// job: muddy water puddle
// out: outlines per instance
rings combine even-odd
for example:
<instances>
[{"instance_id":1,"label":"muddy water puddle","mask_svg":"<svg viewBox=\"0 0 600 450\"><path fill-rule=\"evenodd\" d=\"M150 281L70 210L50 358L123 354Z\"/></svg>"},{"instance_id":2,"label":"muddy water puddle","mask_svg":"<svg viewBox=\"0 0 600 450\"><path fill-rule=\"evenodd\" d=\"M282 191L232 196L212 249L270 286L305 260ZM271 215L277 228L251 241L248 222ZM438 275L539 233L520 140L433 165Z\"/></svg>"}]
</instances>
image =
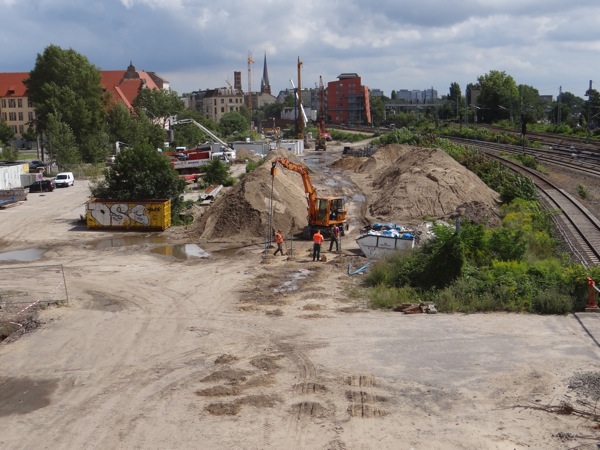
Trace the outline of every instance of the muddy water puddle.
<instances>
[{"instance_id":1,"label":"muddy water puddle","mask_svg":"<svg viewBox=\"0 0 600 450\"><path fill-rule=\"evenodd\" d=\"M155 245L162 245L167 243L166 237L155 235L157 236L127 236L104 239L95 242L92 246L93 249L101 250L101 249L125 247L125 246L144 245L150 244Z\"/></svg>"},{"instance_id":2,"label":"muddy water puddle","mask_svg":"<svg viewBox=\"0 0 600 450\"><path fill-rule=\"evenodd\" d=\"M299 289L299 281L305 278L309 275L310 271L305 269L302 269L292 274L291 279L284 282L278 287L272 290L276 293L282 293L291 292L295 291Z\"/></svg>"},{"instance_id":3,"label":"muddy water puddle","mask_svg":"<svg viewBox=\"0 0 600 450\"><path fill-rule=\"evenodd\" d=\"M167 245L158 247L151 250L151 253L159 254L167 256L171 256L183 260L198 258L207 258L211 255L196 244L180 244L178 245Z\"/></svg>"},{"instance_id":4,"label":"muddy water puddle","mask_svg":"<svg viewBox=\"0 0 600 450\"><path fill-rule=\"evenodd\" d=\"M152 253L173 257L177 259L184 260L196 258L208 258L211 254L195 244L180 244L172 245L167 243L167 239L162 236L158 235L147 236L127 236L103 239L94 243L92 248L98 250L131 246L149 245L154 247L149 250Z\"/></svg>"},{"instance_id":5,"label":"muddy water puddle","mask_svg":"<svg viewBox=\"0 0 600 450\"><path fill-rule=\"evenodd\" d=\"M0 262L27 262L36 261L40 259L46 251L46 249L36 248L32 248L28 249L18 250L0 253Z\"/></svg>"}]
</instances>

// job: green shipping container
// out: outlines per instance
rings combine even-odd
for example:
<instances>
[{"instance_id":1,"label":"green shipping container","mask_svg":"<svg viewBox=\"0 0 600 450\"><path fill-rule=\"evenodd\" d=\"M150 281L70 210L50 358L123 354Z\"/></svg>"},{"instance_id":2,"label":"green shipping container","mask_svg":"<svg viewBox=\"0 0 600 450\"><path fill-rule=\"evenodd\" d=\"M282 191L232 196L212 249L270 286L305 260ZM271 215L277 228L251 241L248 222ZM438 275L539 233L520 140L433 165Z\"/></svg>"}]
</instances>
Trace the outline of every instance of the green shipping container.
<instances>
[{"instance_id":1,"label":"green shipping container","mask_svg":"<svg viewBox=\"0 0 600 450\"><path fill-rule=\"evenodd\" d=\"M121 201L105 199L91 199L86 206L86 224L89 229L150 230L164 230L171 226L171 201L166 199L146 200L127 200Z\"/></svg>"}]
</instances>

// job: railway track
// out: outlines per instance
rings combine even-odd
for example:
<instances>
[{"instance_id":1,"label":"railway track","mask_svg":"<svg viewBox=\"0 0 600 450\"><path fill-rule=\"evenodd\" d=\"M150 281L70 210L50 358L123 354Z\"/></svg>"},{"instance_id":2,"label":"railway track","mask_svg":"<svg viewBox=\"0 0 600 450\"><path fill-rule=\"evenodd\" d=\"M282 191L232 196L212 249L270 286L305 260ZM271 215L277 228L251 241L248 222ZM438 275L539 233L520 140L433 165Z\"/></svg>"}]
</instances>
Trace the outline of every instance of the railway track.
<instances>
[{"instance_id":1,"label":"railway track","mask_svg":"<svg viewBox=\"0 0 600 450\"><path fill-rule=\"evenodd\" d=\"M600 177L600 155L588 155L580 153L574 153L551 149L540 149L488 142L471 140L462 138L447 137L445 138L462 145L474 146L481 150L485 149L491 152L510 154L526 154L534 157L542 163L549 164L565 168L596 177Z\"/></svg>"},{"instance_id":2,"label":"railway track","mask_svg":"<svg viewBox=\"0 0 600 450\"><path fill-rule=\"evenodd\" d=\"M587 267L600 264L600 221L572 196L538 172L523 166L498 154L499 148L497 144L485 143L475 143L469 143L490 157L495 159L513 170L530 178L536 185L541 202L550 210L555 210L559 212L552 216L554 222L563 239L578 262ZM598 176L598 170L593 174ZM506 150L504 146L499 146Z\"/></svg>"}]
</instances>

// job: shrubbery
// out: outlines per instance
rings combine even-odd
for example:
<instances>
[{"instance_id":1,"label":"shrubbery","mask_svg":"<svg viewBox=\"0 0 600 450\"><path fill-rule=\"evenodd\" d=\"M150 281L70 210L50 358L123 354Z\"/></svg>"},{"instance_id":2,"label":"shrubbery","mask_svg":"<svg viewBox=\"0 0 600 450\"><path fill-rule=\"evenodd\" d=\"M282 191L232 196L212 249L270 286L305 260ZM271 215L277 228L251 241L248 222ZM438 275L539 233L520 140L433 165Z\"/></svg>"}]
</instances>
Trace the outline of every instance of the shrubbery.
<instances>
[{"instance_id":1,"label":"shrubbery","mask_svg":"<svg viewBox=\"0 0 600 450\"><path fill-rule=\"evenodd\" d=\"M416 250L391 255L373 264L364 280L365 284L370 287L370 301L374 307L391 308L403 303L434 302L439 311L452 312L508 311L547 314L563 314L584 309L587 299L586 276L600 280L600 266L588 269L579 264L572 263L567 255L559 253L553 234L551 212L545 211L536 200L535 188L529 179L511 173L501 165L484 157L478 152L443 140L414 136L409 130L398 130L384 137L397 143L422 145L427 142L445 150L458 161L474 172L491 187L502 194L504 204L501 209L502 226L491 229L480 224L462 223L459 234L447 226L434 226L435 238Z\"/></svg>"}]
</instances>

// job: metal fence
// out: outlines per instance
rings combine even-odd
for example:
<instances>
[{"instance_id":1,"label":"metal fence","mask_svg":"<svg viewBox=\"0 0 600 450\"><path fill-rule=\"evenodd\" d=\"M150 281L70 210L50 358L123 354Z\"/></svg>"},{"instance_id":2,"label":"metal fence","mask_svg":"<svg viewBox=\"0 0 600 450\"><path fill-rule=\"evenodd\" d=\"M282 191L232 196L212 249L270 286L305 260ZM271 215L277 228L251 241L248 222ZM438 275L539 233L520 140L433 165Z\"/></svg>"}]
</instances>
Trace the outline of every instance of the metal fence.
<instances>
[{"instance_id":1,"label":"metal fence","mask_svg":"<svg viewBox=\"0 0 600 450\"><path fill-rule=\"evenodd\" d=\"M31 315L37 306L53 303L60 303L68 301L68 294L63 265L41 265L39 266L16 267L12 266L0 268L0 325L10 325L17 326Z\"/></svg>"}]
</instances>

